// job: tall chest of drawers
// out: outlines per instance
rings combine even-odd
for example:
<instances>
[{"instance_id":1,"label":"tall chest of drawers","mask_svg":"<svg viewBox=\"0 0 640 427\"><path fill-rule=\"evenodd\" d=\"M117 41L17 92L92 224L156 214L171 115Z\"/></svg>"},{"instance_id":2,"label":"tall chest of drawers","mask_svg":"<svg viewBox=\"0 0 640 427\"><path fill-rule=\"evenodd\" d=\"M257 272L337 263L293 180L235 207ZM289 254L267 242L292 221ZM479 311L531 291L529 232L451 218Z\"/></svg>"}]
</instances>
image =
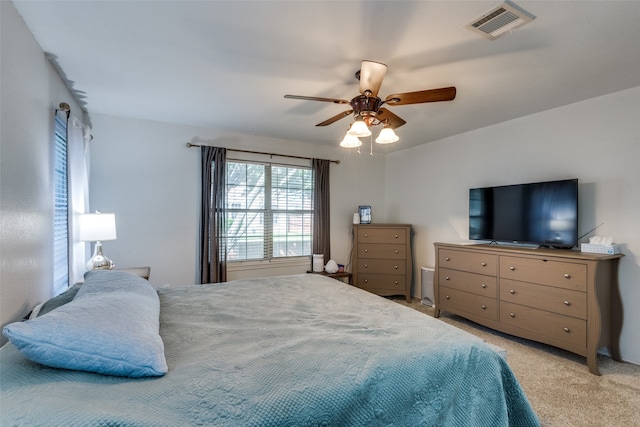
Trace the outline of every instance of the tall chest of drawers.
<instances>
[{"instance_id":1,"label":"tall chest of drawers","mask_svg":"<svg viewBox=\"0 0 640 427\"><path fill-rule=\"evenodd\" d=\"M436 271L434 276L435 318L443 311L450 312L491 328L520 337L546 343L585 356L590 372L599 375L596 353L598 349L607 346L614 360L620 361L619 340L622 323L622 312L617 279L618 263L622 255L599 255L566 250L516 248L492 245L462 245L435 243L436 255Z\"/></svg>"},{"instance_id":2,"label":"tall chest of drawers","mask_svg":"<svg viewBox=\"0 0 640 427\"><path fill-rule=\"evenodd\" d=\"M411 225L405 224L360 224L354 226L354 243L352 261L353 285L382 296L403 295L411 302L412 259L411 252Z\"/></svg>"}]
</instances>

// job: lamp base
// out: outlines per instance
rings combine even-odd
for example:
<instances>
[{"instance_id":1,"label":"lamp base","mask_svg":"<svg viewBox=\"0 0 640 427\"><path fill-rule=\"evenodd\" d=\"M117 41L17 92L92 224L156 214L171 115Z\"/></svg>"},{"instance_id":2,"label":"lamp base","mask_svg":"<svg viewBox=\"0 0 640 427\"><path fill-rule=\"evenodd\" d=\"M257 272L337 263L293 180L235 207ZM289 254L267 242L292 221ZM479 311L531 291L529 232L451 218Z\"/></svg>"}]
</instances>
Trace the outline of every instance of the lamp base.
<instances>
[{"instance_id":1,"label":"lamp base","mask_svg":"<svg viewBox=\"0 0 640 427\"><path fill-rule=\"evenodd\" d=\"M86 266L88 270L109 270L114 268L114 263L103 254L102 249L102 244L99 240L95 244L94 254L91 259L87 262Z\"/></svg>"}]
</instances>

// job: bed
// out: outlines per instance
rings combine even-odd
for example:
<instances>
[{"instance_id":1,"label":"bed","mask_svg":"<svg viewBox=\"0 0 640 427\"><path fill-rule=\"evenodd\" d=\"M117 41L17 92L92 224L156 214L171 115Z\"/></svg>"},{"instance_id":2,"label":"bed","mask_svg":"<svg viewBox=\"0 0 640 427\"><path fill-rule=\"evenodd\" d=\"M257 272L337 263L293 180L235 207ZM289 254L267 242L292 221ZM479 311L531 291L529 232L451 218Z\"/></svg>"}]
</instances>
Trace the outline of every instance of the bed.
<instances>
[{"instance_id":1,"label":"bed","mask_svg":"<svg viewBox=\"0 0 640 427\"><path fill-rule=\"evenodd\" d=\"M481 340L439 320L331 278L309 274L232 281L227 283L153 289L146 280L121 271L88 272L84 285L58 307L25 322L8 325L2 331L12 340L0 349L0 425L51 426L385 426L532 426L540 424L519 384L505 360Z\"/></svg>"}]
</instances>

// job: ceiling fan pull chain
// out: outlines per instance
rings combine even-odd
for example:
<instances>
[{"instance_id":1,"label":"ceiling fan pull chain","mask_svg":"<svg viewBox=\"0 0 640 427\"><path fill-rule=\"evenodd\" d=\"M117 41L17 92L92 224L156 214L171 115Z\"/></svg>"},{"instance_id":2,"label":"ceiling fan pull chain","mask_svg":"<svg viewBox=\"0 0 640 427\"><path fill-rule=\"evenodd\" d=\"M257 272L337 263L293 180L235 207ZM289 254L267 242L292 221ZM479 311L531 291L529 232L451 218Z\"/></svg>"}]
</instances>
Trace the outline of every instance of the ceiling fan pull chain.
<instances>
[{"instance_id":1,"label":"ceiling fan pull chain","mask_svg":"<svg viewBox=\"0 0 640 427\"><path fill-rule=\"evenodd\" d=\"M370 155L372 158L373 154L373 135L370 135Z\"/></svg>"}]
</instances>

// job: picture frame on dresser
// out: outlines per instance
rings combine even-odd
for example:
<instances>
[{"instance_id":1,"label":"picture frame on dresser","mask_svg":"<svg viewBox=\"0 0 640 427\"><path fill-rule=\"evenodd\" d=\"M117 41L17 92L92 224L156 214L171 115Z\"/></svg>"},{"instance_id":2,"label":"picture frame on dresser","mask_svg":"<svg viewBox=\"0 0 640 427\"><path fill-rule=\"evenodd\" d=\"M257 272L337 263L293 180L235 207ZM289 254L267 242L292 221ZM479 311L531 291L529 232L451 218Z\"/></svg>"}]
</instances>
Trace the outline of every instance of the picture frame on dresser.
<instances>
[{"instance_id":1,"label":"picture frame on dresser","mask_svg":"<svg viewBox=\"0 0 640 427\"><path fill-rule=\"evenodd\" d=\"M371 206L367 205L362 205L360 206L359 207L359 211L360 221L359 219L360 224L370 224L372 221L372 213Z\"/></svg>"}]
</instances>

